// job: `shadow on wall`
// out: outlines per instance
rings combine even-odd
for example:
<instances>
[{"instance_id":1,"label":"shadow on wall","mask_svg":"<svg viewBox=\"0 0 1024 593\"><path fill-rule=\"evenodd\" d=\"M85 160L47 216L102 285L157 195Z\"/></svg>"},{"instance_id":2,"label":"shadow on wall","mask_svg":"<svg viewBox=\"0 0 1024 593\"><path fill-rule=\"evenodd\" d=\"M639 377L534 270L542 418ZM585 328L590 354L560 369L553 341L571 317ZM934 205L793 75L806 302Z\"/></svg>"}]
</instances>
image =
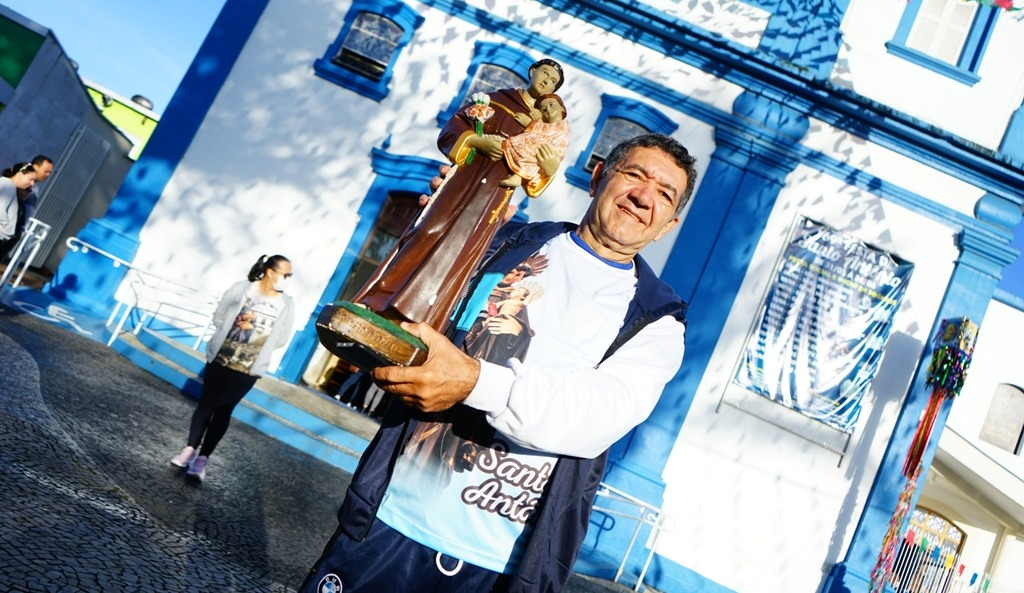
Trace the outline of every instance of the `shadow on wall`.
<instances>
[{"instance_id":1,"label":"shadow on wall","mask_svg":"<svg viewBox=\"0 0 1024 593\"><path fill-rule=\"evenodd\" d=\"M868 467L872 451L871 443L889 441L889 437L883 438L878 432L884 418L896 416L902 407L923 348L922 342L903 332L893 332L886 344L885 353L875 378L872 382L870 416L861 419L856 429L860 434L855 440L855 450L841 461L847 467L846 476L850 484L865 484L865 474L877 472L878 467ZM840 561L840 554L851 530L859 524L860 516L855 514L858 508L858 500L864 495L856 488L851 488L847 493L837 515L835 530L831 536L826 558L826 563L833 564ZM848 590L843 588L829 593L841 593ZM875 549L879 551L883 542L879 541ZM826 583L837 575L826 576ZM840 566L835 569L845 571L845 566Z\"/></svg>"}]
</instances>

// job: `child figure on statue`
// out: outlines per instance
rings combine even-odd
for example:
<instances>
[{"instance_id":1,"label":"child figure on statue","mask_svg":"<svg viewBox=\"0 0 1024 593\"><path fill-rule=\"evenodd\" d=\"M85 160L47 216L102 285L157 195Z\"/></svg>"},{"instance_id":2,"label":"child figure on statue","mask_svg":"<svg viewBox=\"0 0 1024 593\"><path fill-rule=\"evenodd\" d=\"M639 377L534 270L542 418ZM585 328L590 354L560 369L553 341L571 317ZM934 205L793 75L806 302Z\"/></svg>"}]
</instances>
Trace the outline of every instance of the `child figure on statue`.
<instances>
[{"instance_id":1,"label":"child figure on statue","mask_svg":"<svg viewBox=\"0 0 1024 593\"><path fill-rule=\"evenodd\" d=\"M538 97L533 117L524 113L515 114L516 120L526 128L522 133L503 139L502 148L506 163L513 174L500 181L499 187L520 187L525 181L527 187L540 182L540 172L538 162L538 151L542 145L547 144L552 148L560 162L564 157L569 143L570 129L564 104L558 95L551 93Z\"/></svg>"}]
</instances>

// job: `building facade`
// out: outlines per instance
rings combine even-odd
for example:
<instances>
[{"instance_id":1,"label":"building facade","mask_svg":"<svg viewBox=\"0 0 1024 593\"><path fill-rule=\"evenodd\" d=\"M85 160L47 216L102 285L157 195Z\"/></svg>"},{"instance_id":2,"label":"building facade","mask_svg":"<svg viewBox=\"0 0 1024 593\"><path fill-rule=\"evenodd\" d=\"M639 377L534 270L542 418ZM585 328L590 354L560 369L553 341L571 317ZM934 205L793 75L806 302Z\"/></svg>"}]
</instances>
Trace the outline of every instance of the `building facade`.
<instances>
[{"instance_id":1,"label":"building facade","mask_svg":"<svg viewBox=\"0 0 1024 593\"><path fill-rule=\"evenodd\" d=\"M945 520L961 533L938 548L923 542L928 558L901 579L941 578L964 591L994 582L1000 591L1020 591L1024 508L1020 372L1013 362L1021 302L995 289L1005 267L1019 256L1010 244L1024 203L1024 62L1024 24L1012 4L953 0L562 1L329 0L228 0L147 146L105 215L89 221L78 238L141 268L217 293L242 276L259 254L281 253L292 259L298 322L291 343L273 367L280 379L316 385L330 375L330 361L318 347L313 323L322 305L352 294L415 212L415 201L443 159L435 144L439 128L476 90L521 85L531 62L545 56L562 63L572 138L558 177L542 196L521 206L530 219L578 220L588 204L588 173L616 140L644 131L669 133L698 156L699 185L682 223L643 255L690 305L685 362L649 419L614 447L605 481L663 509L675 526L660 536L645 581L662 591L851 591L868 589L894 522L901 542L913 530L897 512L909 495L910 521ZM53 282L63 298L108 313L123 274L92 252L66 256ZM965 318L980 327L969 379L958 395L937 401L930 363L940 353L939 330ZM612 555L630 535L595 519L583 557ZM908 491L907 459L915 447L924 472ZM921 439L922 413L933 411L934 429ZM896 563L909 552L892 548Z\"/></svg>"},{"instance_id":2,"label":"building facade","mask_svg":"<svg viewBox=\"0 0 1024 593\"><path fill-rule=\"evenodd\" d=\"M134 161L129 155L132 143L98 112L77 73L77 66L65 53L55 35L44 27L0 5L0 139L0 162L4 168L43 153L53 159L56 166L50 178L38 188L39 202L36 218L51 227L34 264L51 270L57 267L66 250L65 239L76 234L89 220L104 214Z\"/></svg>"}]
</instances>

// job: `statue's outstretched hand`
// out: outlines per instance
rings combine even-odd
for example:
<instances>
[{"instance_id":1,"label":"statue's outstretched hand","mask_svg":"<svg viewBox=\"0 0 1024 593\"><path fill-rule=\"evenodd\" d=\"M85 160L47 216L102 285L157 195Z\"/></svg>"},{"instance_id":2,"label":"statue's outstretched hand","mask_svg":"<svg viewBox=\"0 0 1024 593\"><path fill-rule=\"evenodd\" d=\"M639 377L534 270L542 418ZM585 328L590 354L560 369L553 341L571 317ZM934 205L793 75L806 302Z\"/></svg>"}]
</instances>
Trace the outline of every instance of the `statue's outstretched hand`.
<instances>
[{"instance_id":1,"label":"statue's outstretched hand","mask_svg":"<svg viewBox=\"0 0 1024 593\"><path fill-rule=\"evenodd\" d=\"M537 150L537 156L538 166L540 170L545 177L553 177L557 171L560 164L560 159L554 148L549 143L542 143Z\"/></svg>"}]
</instances>

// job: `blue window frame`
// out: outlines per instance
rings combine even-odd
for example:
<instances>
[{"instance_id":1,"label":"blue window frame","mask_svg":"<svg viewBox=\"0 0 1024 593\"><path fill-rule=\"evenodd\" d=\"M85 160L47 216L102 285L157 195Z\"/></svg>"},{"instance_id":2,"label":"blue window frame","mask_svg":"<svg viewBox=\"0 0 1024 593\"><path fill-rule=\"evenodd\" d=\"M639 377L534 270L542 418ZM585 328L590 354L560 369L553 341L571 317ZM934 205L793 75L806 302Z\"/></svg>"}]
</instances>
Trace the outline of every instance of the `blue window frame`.
<instances>
[{"instance_id":1,"label":"blue window frame","mask_svg":"<svg viewBox=\"0 0 1024 593\"><path fill-rule=\"evenodd\" d=\"M523 88L527 85L529 68L536 60L525 52L499 44L487 42L475 42L474 56L466 77L460 90L448 107L440 112L437 117L439 126L443 126L468 99L474 92L486 92L506 88Z\"/></svg>"},{"instance_id":2,"label":"blue window frame","mask_svg":"<svg viewBox=\"0 0 1024 593\"><path fill-rule=\"evenodd\" d=\"M637 100L604 94L601 98L602 110L595 124L595 131L587 147L573 166L565 171L569 183L585 189L589 187L592 172L597 163L602 162L614 146L624 140L646 133L660 133L669 135L677 129L678 125L666 116L648 105Z\"/></svg>"},{"instance_id":3,"label":"blue window frame","mask_svg":"<svg viewBox=\"0 0 1024 593\"><path fill-rule=\"evenodd\" d=\"M989 40L995 28L1000 9L975 2L964 2L960 0L909 0L892 42L885 44L889 52L953 79L972 86L981 79L977 74Z\"/></svg>"},{"instance_id":4,"label":"blue window frame","mask_svg":"<svg viewBox=\"0 0 1024 593\"><path fill-rule=\"evenodd\" d=\"M402 49L411 40L413 32L422 24L424 18L399 0L370 1L366 0L356 0L349 10L342 28L336 39L327 49L324 56L314 61L314 71L319 76L377 101L387 96L393 67Z\"/></svg>"}]
</instances>

